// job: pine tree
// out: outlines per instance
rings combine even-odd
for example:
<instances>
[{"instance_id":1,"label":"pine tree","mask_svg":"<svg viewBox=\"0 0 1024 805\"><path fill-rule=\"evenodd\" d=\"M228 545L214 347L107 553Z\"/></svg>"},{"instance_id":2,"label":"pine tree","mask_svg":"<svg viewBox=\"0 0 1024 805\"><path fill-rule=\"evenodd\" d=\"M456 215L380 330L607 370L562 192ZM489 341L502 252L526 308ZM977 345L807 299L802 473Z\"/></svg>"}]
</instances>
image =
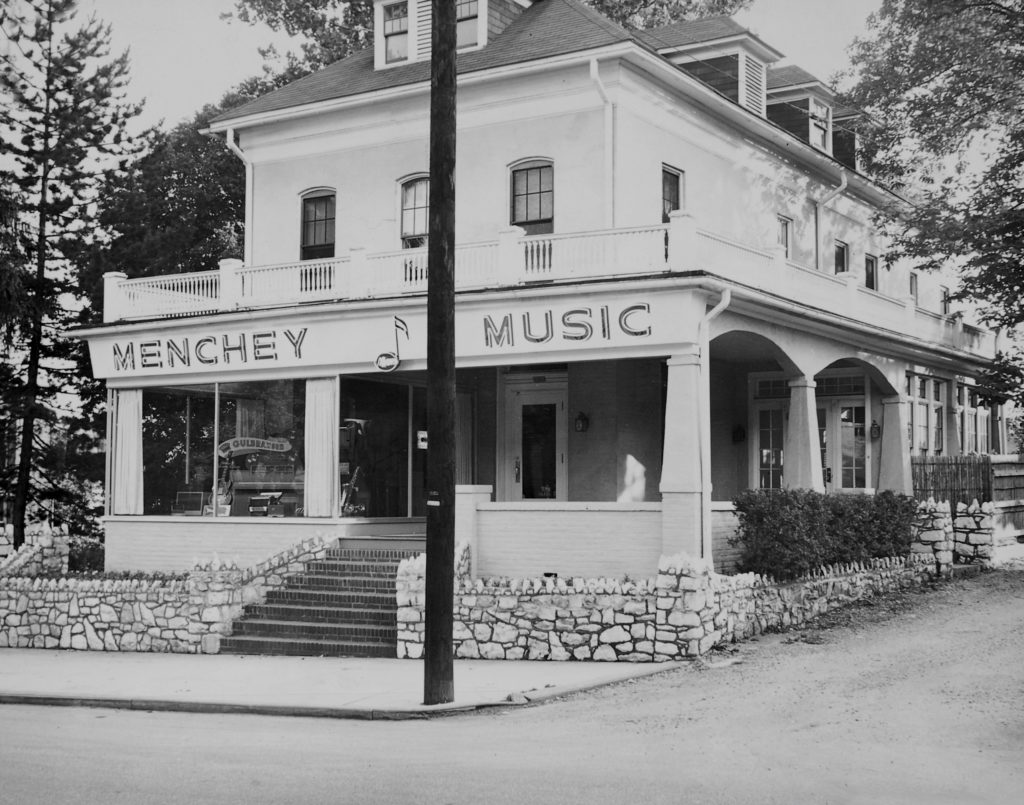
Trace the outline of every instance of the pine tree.
<instances>
[{"instance_id":1,"label":"pine tree","mask_svg":"<svg viewBox=\"0 0 1024 805\"><path fill-rule=\"evenodd\" d=\"M24 312L17 325L8 363L18 382L11 409L19 424L19 453L12 508L15 548L23 542L29 504L59 493L60 485L41 463L37 427L56 420L55 395L73 376L63 329L75 304L75 272L66 255L88 234L90 206L103 171L126 159L132 148L124 127L140 108L123 101L129 69L127 53L110 59L110 29L94 18L75 28L76 0L10 0L0 12L0 33L5 41L0 53L0 165L4 166L0 184L12 187L20 201L20 221L29 233L25 249Z\"/></svg>"}]
</instances>

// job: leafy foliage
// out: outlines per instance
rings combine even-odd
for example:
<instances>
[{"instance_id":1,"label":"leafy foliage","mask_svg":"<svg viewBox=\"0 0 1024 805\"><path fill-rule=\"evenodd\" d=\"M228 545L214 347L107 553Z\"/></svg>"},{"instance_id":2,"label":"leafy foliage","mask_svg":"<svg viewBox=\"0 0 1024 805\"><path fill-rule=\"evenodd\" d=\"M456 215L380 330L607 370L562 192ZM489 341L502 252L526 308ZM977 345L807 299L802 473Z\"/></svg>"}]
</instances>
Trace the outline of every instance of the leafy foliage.
<instances>
[{"instance_id":1,"label":"leafy foliage","mask_svg":"<svg viewBox=\"0 0 1024 805\"><path fill-rule=\"evenodd\" d=\"M741 548L740 571L755 572L784 580L796 578L820 566L892 556L904 556L909 553L912 523L916 512L916 502L910 497L885 491L873 496L851 495L826 495L808 490L749 490L739 494L734 501L739 521L737 535L730 541Z\"/></svg>"},{"instance_id":2,"label":"leafy foliage","mask_svg":"<svg viewBox=\"0 0 1024 805\"><path fill-rule=\"evenodd\" d=\"M954 296L977 304L983 319L996 326L1011 327L1024 322L1024 52L1024 0L977 2L970 0L884 0L880 11L869 19L869 36L856 42L850 50L857 80L847 100L869 113L862 132L862 157L869 172L913 196L914 205L892 229L895 236L894 256L907 256L925 269L935 269L950 259L962 266L961 288Z\"/></svg>"},{"instance_id":3,"label":"leafy foliage","mask_svg":"<svg viewBox=\"0 0 1024 805\"><path fill-rule=\"evenodd\" d=\"M4 294L18 302L7 329L11 346L4 363L12 381L0 389L11 417L19 422L19 457L12 504L15 548L23 542L26 516L31 501L38 505L74 494L79 487L59 477L59 468L43 463L48 457L39 451L49 433L57 432L56 394L74 382L67 341L62 338L75 304L75 270L67 256L92 232L90 209L101 174L129 156L134 147L125 134L125 125L139 109L122 101L128 73L127 54L109 59L109 29L94 18L75 29L76 0L11 0L0 9L0 93L5 101L0 111L0 183L18 202L15 215L19 232L26 232L14 254L18 283L4 283Z\"/></svg>"},{"instance_id":4,"label":"leafy foliage","mask_svg":"<svg viewBox=\"0 0 1024 805\"><path fill-rule=\"evenodd\" d=\"M274 29L305 38L300 54L289 54L287 71L294 77L316 70L371 45L373 40L373 0L236 0L236 17L247 23L262 22ZM749 6L752 0L584 0L589 5L621 25L636 28L649 28L689 19L734 13Z\"/></svg>"}]
</instances>

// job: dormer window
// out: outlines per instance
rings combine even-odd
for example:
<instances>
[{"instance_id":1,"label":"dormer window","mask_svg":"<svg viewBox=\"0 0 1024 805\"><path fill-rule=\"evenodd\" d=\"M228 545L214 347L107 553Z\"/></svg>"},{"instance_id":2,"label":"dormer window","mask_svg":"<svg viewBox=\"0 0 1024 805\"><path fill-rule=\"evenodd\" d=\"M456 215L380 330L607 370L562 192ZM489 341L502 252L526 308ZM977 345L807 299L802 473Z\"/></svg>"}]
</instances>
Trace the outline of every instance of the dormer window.
<instances>
[{"instance_id":1,"label":"dormer window","mask_svg":"<svg viewBox=\"0 0 1024 805\"><path fill-rule=\"evenodd\" d=\"M809 136L811 145L827 153L831 151L830 145L831 113L830 107L812 97L810 104L810 113L809 117L810 125Z\"/></svg>"},{"instance_id":2,"label":"dormer window","mask_svg":"<svg viewBox=\"0 0 1024 805\"><path fill-rule=\"evenodd\" d=\"M463 48L477 45L479 40L478 25L479 5L478 0L458 0L456 7L457 25L457 48Z\"/></svg>"},{"instance_id":3,"label":"dormer window","mask_svg":"<svg viewBox=\"0 0 1024 805\"><path fill-rule=\"evenodd\" d=\"M385 47L385 59L387 63L391 63L408 60L409 56L409 18L407 2L398 2L383 6L383 27Z\"/></svg>"}]
</instances>

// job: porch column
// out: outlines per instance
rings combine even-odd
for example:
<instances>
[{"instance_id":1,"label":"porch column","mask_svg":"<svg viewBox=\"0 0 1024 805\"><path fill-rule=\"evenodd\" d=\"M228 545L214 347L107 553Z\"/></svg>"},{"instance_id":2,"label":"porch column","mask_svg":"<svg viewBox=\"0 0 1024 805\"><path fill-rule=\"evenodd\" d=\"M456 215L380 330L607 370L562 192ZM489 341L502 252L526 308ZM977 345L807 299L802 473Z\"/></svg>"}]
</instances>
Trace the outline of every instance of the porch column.
<instances>
[{"instance_id":1,"label":"porch column","mask_svg":"<svg viewBox=\"0 0 1024 805\"><path fill-rule=\"evenodd\" d=\"M143 483L143 413L141 389L123 389L114 391L111 398L114 408L111 415L111 432L108 437L111 454L111 513L115 515L140 515L144 513Z\"/></svg>"},{"instance_id":2,"label":"porch column","mask_svg":"<svg viewBox=\"0 0 1024 805\"><path fill-rule=\"evenodd\" d=\"M818 492L825 492L817 423L817 407L815 394L816 382L803 376L792 380L788 384L791 390L788 413L788 427L784 441L783 468L783 485L787 488L809 489Z\"/></svg>"},{"instance_id":3,"label":"porch column","mask_svg":"<svg viewBox=\"0 0 1024 805\"><path fill-rule=\"evenodd\" d=\"M909 495L913 494L910 453L907 437L907 403L901 395L882 397L883 414L879 479L876 487L880 490L888 490Z\"/></svg>"},{"instance_id":4,"label":"porch column","mask_svg":"<svg viewBox=\"0 0 1024 805\"><path fill-rule=\"evenodd\" d=\"M708 427L707 417L700 404L700 380L701 364L698 344L689 344L679 353L668 359L667 394L665 416L663 462L660 486L662 497L662 555L669 555L684 552L694 557L702 556L701 526L702 522L700 429Z\"/></svg>"}]
</instances>

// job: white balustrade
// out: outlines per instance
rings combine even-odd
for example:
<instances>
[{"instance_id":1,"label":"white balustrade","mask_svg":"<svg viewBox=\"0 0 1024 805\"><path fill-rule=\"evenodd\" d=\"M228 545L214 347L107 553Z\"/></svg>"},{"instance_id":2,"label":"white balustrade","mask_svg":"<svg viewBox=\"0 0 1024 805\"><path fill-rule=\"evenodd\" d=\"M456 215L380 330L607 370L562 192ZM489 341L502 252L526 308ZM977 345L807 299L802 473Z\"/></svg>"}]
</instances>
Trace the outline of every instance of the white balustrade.
<instances>
[{"instance_id":1,"label":"white balustrade","mask_svg":"<svg viewBox=\"0 0 1024 805\"><path fill-rule=\"evenodd\" d=\"M696 227L692 215L673 212L670 224L568 234L527 236L516 226L499 232L499 240L456 245L455 280L457 289L497 288L549 282L570 282L575 280L700 270L820 310L912 336L982 353L991 347L992 334L922 310L903 299L895 299L864 288L859 276L840 277L791 262L776 245L763 250ZM104 276L105 321L200 315L225 310L283 306L302 302L376 298L425 293L427 285L427 248L368 254L361 248L352 248L345 257L265 266L243 266L237 261L222 261L221 270L129 280L114 271Z\"/></svg>"}]
</instances>

